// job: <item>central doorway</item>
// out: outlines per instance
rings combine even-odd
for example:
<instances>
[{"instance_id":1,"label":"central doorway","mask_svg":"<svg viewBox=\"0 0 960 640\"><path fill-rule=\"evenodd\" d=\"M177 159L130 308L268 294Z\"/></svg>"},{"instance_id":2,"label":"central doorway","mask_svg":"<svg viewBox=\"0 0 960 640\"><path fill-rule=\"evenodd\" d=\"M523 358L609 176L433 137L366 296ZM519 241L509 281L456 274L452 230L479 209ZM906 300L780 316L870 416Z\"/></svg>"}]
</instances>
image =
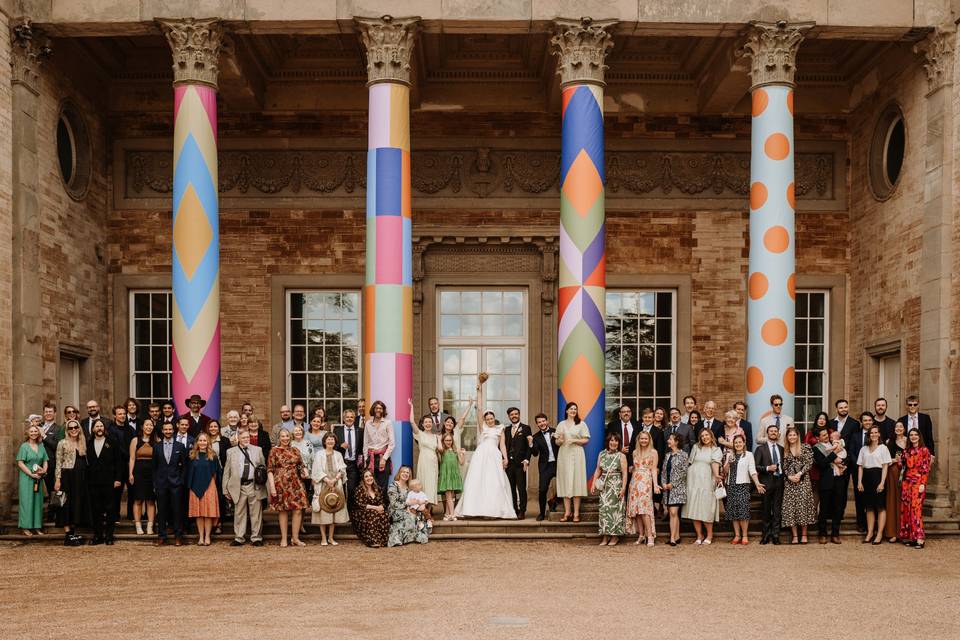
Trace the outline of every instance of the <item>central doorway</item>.
<instances>
[{"instance_id":1,"label":"central doorway","mask_svg":"<svg viewBox=\"0 0 960 640\"><path fill-rule=\"evenodd\" d=\"M507 407L519 407L522 416L527 417L528 290L521 287L443 287L437 289L437 359L438 383L437 394L442 400L443 410L459 419L476 393L475 389L480 371L490 376L484 386L484 409L493 410L500 422L506 422ZM475 449L479 416L475 406L465 418L462 443L468 454Z\"/></svg>"}]
</instances>

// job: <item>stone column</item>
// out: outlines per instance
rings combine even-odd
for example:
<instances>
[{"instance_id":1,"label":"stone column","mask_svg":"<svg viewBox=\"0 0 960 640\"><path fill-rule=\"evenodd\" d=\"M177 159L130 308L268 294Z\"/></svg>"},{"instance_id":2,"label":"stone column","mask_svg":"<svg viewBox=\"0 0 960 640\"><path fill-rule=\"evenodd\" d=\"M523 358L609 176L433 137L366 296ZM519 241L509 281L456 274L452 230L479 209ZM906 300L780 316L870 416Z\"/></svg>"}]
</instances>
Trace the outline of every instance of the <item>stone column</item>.
<instances>
[{"instance_id":1,"label":"stone column","mask_svg":"<svg viewBox=\"0 0 960 640\"><path fill-rule=\"evenodd\" d=\"M411 55L419 25L419 17L397 18L384 16L380 18L355 18L366 51L369 95L366 230L366 271L364 291L363 388L368 407L378 400L385 404L395 430L396 449L392 456L394 471L402 464L413 464L413 447L409 401L412 396L413 352L413 311L409 107Z\"/></svg>"},{"instance_id":2,"label":"stone column","mask_svg":"<svg viewBox=\"0 0 960 640\"><path fill-rule=\"evenodd\" d=\"M181 413L187 410L185 400L198 393L211 406L205 412L215 417L221 415L220 326L217 113L216 109L218 64L222 35L219 19L157 19L172 50L174 79L173 238L172 274L173 304L172 388L174 404Z\"/></svg>"},{"instance_id":3,"label":"stone column","mask_svg":"<svg viewBox=\"0 0 960 640\"><path fill-rule=\"evenodd\" d=\"M915 52L922 54L928 79L928 92L926 96L926 126L924 148L924 174L920 274L920 377L918 389L907 389L908 393L917 392L920 398L921 410L929 414L933 422L937 459L935 465L939 471L931 482L941 488L947 482L949 451L956 448L948 436L948 429L951 424L950 399L952 388L950 330L952 299L951 279L953 274L953 164L954 148L953 87L956 32L954 24L932 33L915 47ZM931 507L944 507L946 496L938 495L927 500Z\"/></svg>"},{"instance_id":4,"label":"stone column","mask_svg":"<svg viewBox=\"0 0 960 640\"><path fill-rule=\"evenodd\" d=\"M558 308L558 420L564 420L566 403L575 402L590 432L590 441L585 448L588 476L593 473L605 431L605 191L603 99L605 54L614 45L607 29L616 22L583 20L559 20L555 21L556 33L551 41L559 58L558 72L561 76L562 108L561 190L560 213Z\"/></svg>"},{"instance_id":5,"label":"stone column","mask_svg":"<svg viewBox=\"0 0 960 640\"><path fill-rule=\"evenodd\" d=\"M783 397L785 415L794 415L795 307L795 222L794 139L793 131L795 58L805 30L813 26L809 23L789 25L781 21L776 23L753 22L741 52L750 58L752 107L748 287L748 321L746 386L750 420L758 429L761 418L770 412L769 398L777 393Z\"/></svg>"},{"instance_id":6,"label":"stone column","mask_svg":"<svg viewBox=\"0 0 960 640\"><path fill-rule=\"evenodd\" d=\"M49 41L27 18L12 24L9 36L9 56L11 123L11 177L12 237L4 240L11 243L12 261L10 311L11 315L12 377L12 420L3 426L6 435L0 447L0 512L9 512L16 474L11 472L15 467L14 457L25 432L24 419L47 399L43 383L43 337L45 329L42 323L40 274L38 270L41 223L38 144L41 79L40 74L41 63L50 53Z\"/></svg>"}]
</instances>

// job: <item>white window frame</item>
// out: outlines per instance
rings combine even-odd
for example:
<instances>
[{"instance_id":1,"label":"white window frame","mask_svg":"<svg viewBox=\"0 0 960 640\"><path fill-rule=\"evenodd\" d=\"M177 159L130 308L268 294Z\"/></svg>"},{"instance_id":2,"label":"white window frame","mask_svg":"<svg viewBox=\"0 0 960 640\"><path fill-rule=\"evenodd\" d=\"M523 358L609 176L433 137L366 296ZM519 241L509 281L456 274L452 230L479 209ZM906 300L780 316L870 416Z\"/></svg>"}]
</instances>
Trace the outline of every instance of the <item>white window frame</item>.
<instances>
[{"instance_id":1,"label":"white window frame","mask_svg":"<svg viewBox=\"0 0 960 640\"><path fill-rule=\"evenodd\" d=\"M679 293L678 289L668 287L646 288L622 286L608 287L605 293L651 293L655 294L662 293L671 293L671 357L670 380L670 399L669 406L663 408L668 411L670 406L676 406L678 369L677 352L678 330L678 303ZM638 418L644 407L635 407L635 417ZM637 398L631 398L627 401L637 402ZM623 404L623 398L621 394L619 404ZM604 389L606 392L606 380L603 380ZM654 378L654 392L656 391L656 382ZM605 328L607 318L605 313ZM606 348L603 356L606 358ZM658 371L655 367L654 374ZM654 393L654 397L658 394Z\"/></svg>"},{"instance_id":2,"label":"white window frame","mask_svg":"<svg viewBox=\"0 0 960 640\"><path fill-rule=\"evenodd\" d=\"M821 397L821 410L829 413L828 406L830 387L830 319L831 289L819 288L805 288L796 290L796 295L822 294L824 298L823 337L823 359ZM819 369L800 368L795 366L795 376L820 371ZM798 424L806 427L812 423L800 420L806 416L794 415L794 421ZM795 347L799 344L806 345L808 349L811 344L817 345L821 343L811 343L809 339L810 335L808 330L806 343L795 343ZM792 413L797 414L797 394L794 394L794 405L791 409ZM810 317L808 304L808 314L802 318L809 321ZM808 392L800 397L813 398ZM796 321L799 317L795 318L794 332L796 337ZM809 353L806 361L809 363Z\"/></svg>"},{"instance_id":3,"label":"white window frame","mask_svg":"<svg viewBox=\"0 0 960 640\"><path fill-rule=\"evenodd\" d=\"M284 290L284 342L284 356L285 404L290 404L292 400L291 341L290 325L291 321L291 296L299 294L342 294L349 293L356 294L358 298L357 315L357 345L358 353L357 358L358 396L363 398L363 352L363 290L358 288L289 288ZM312 408L307 405L308 419L311 415ZM328 372L325 368L321 373L325 376ZM309 398L305 401L309 404Z\"/></svg>"},{"instance_id":4,"label":"white window frame","mask_svg":"<svg viewBox=\"0 0 960 640\"><path fill-rule=\"evenodd\" d=\"M172 324L173 308L172 289L164 288L133 288L128 290L128 354L129 360L128 383L128 395L142 402L149 401L161 402L171 399L173 394L172 385L172 333L173 329ZM160 372L152 369L148 371L139 371L136 366L136 331L135 326L136 314L135 296L139 294L165 294L170 296L170 315L168 329L168 341L167 348L169 352L168 358L170 366L168 388L169 398L141 398L137 395L136 378L137 374L153 375ZM149 345L152 350L156 345L152 341L152 335ZM140 318L144 320L153 321L152 317L148 319ZM151 391L153 386L151 380Z\"/></svg>"}]
</instances>

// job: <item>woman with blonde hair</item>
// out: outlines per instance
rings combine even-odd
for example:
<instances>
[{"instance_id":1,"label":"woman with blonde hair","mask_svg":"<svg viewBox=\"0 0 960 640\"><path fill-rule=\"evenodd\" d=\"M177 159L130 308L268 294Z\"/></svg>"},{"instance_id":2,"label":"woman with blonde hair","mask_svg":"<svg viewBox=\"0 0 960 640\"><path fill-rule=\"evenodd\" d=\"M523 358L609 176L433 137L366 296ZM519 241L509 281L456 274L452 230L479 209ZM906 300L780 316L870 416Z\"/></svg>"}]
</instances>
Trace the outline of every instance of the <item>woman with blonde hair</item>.
<instances>
[{"instance_id":1,"label":"woman with blonde hair","mask_svg":"<svg viewBox=\"0 0 960 640\"><path fill-rule=\"evenodd\" d=\"M89 524L90 514L85 487L86 455L86 440L83 436L81 423L73 418L65 423L65 438L58 443L56 453L54 492L63 492L66 501L57 512L56 525L64 528L64 546L80 546L84 540L77 534L77 527Z\"/></svg>"},{"instance_id":2,"label":"woman with blonde hair","mask_svg":"<svg viewBox=\"0 0 960 640\"><path fill-rule=\"evenodd\" d=\"M44 488L43 478L48 468L48 456L42 442L42 436L38 424L41 416L31 415L28 421L29 426L26 435L26 439L19 448L16 459L19 470L18 505L18 525L25 536L31 536L35 534L42 534L42 516L44 497Z\"/></svg>"},{"instance_id":3,"label":"woman with blonde hair","mask_svg":"<svg viewBox=\"0 0 960 640\"><path fill-rule=\"evenodd\" d=\"M721 483L721 477L719 473L722 454L716 443L714 434L708 429L702 429L689 455L689 463L687 481L687 501L682 510L682 516L693 521L697 537L695 545L708 545L712 543L713 525L719 518L719 502L716 492ZM705 538L703 532L704 526L707 532Z\"/></svg>"},{"instance_id":4,"label":"woman with blonde hair","mask_svg":"<svg viewBox=\"0 0 960 640\"><path fill-rule=\"evenodd\" d=\"M653 495L661 492L657 474L659 456L653 445L650 433L641 430L636 439L636 447L633 453L633 474L630 482L626 513L626 534L637 534L636 545L645 541L648 546L653 546L656 535L655 529Z\"/></svg>"},{"instance_id":5,"label":"woman with blonde hair","mask_svg":"<svg viewBox=\"0 0 960 640\"><path fill-rule=\"evenodd\" d=\"M809 472L813 465L813 457L812 448L803 442L798 428L792 426L787 428L785 437L784 456L782 467L785 478L781 516L781 527L791 527L792 535L791 544L808 544L807 534L809 525L816 523L817 518Z\"/></svg>"},{"instance_id":6,"label":"woman with blonde hair","mask_svg":"<svg viewBox=\"0 0 960 640\"><path fill-rule=\"evenodd\" d=\"M292 436L287 429L281 429L278 436L278 444L271 449L267 462L268 476L267 488L271 507L278 512L281 535L280 547L287 547L287 524L292 515L291 537L293 546L306 546L298 537L304 509L308 506L303 480L306 476L306 471L299 451L291 445Z\"/></svg>"},{"instance_id":7,"label":"woman with blonde hair","mask_svg":"<svg viewBox=\"0 0 960 640\"><path fill-rule=\"evenodd\" d=\"M222 477L222 469L219 458L211 445L209 434L199 433L189 454L189 463L187 475L187 486L189 493L188 517L196 518L199 537L198 546L208 546L212 543L210 537L215 523L219 518L219 498L217 487Z\"/></svg>"}]
</instances>

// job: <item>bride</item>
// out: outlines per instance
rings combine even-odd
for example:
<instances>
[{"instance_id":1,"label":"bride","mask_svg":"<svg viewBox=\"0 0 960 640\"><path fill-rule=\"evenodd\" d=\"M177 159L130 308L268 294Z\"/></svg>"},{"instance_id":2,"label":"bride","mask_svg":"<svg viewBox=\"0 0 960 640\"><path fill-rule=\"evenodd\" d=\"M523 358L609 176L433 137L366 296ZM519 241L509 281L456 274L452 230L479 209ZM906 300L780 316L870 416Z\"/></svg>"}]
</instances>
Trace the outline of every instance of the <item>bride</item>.
<instances>
[{"instance_id":1,"label":"bride","mask_svg":"<svg viewBox=\"0 0 960 640\"><path fill-rule=\"evenodd\" d=\"M468 466L461 497L455 508L455 517L484 517L506 519L516 519L509 483L505 471L507 453L503 433L503 425L498 424L493 411L483 412L483 424L479 425L478 444ZM482 406L481 386L485 376L481 373L481 383L477 387L477 407Z\"/></svg>"}]
</instances>

